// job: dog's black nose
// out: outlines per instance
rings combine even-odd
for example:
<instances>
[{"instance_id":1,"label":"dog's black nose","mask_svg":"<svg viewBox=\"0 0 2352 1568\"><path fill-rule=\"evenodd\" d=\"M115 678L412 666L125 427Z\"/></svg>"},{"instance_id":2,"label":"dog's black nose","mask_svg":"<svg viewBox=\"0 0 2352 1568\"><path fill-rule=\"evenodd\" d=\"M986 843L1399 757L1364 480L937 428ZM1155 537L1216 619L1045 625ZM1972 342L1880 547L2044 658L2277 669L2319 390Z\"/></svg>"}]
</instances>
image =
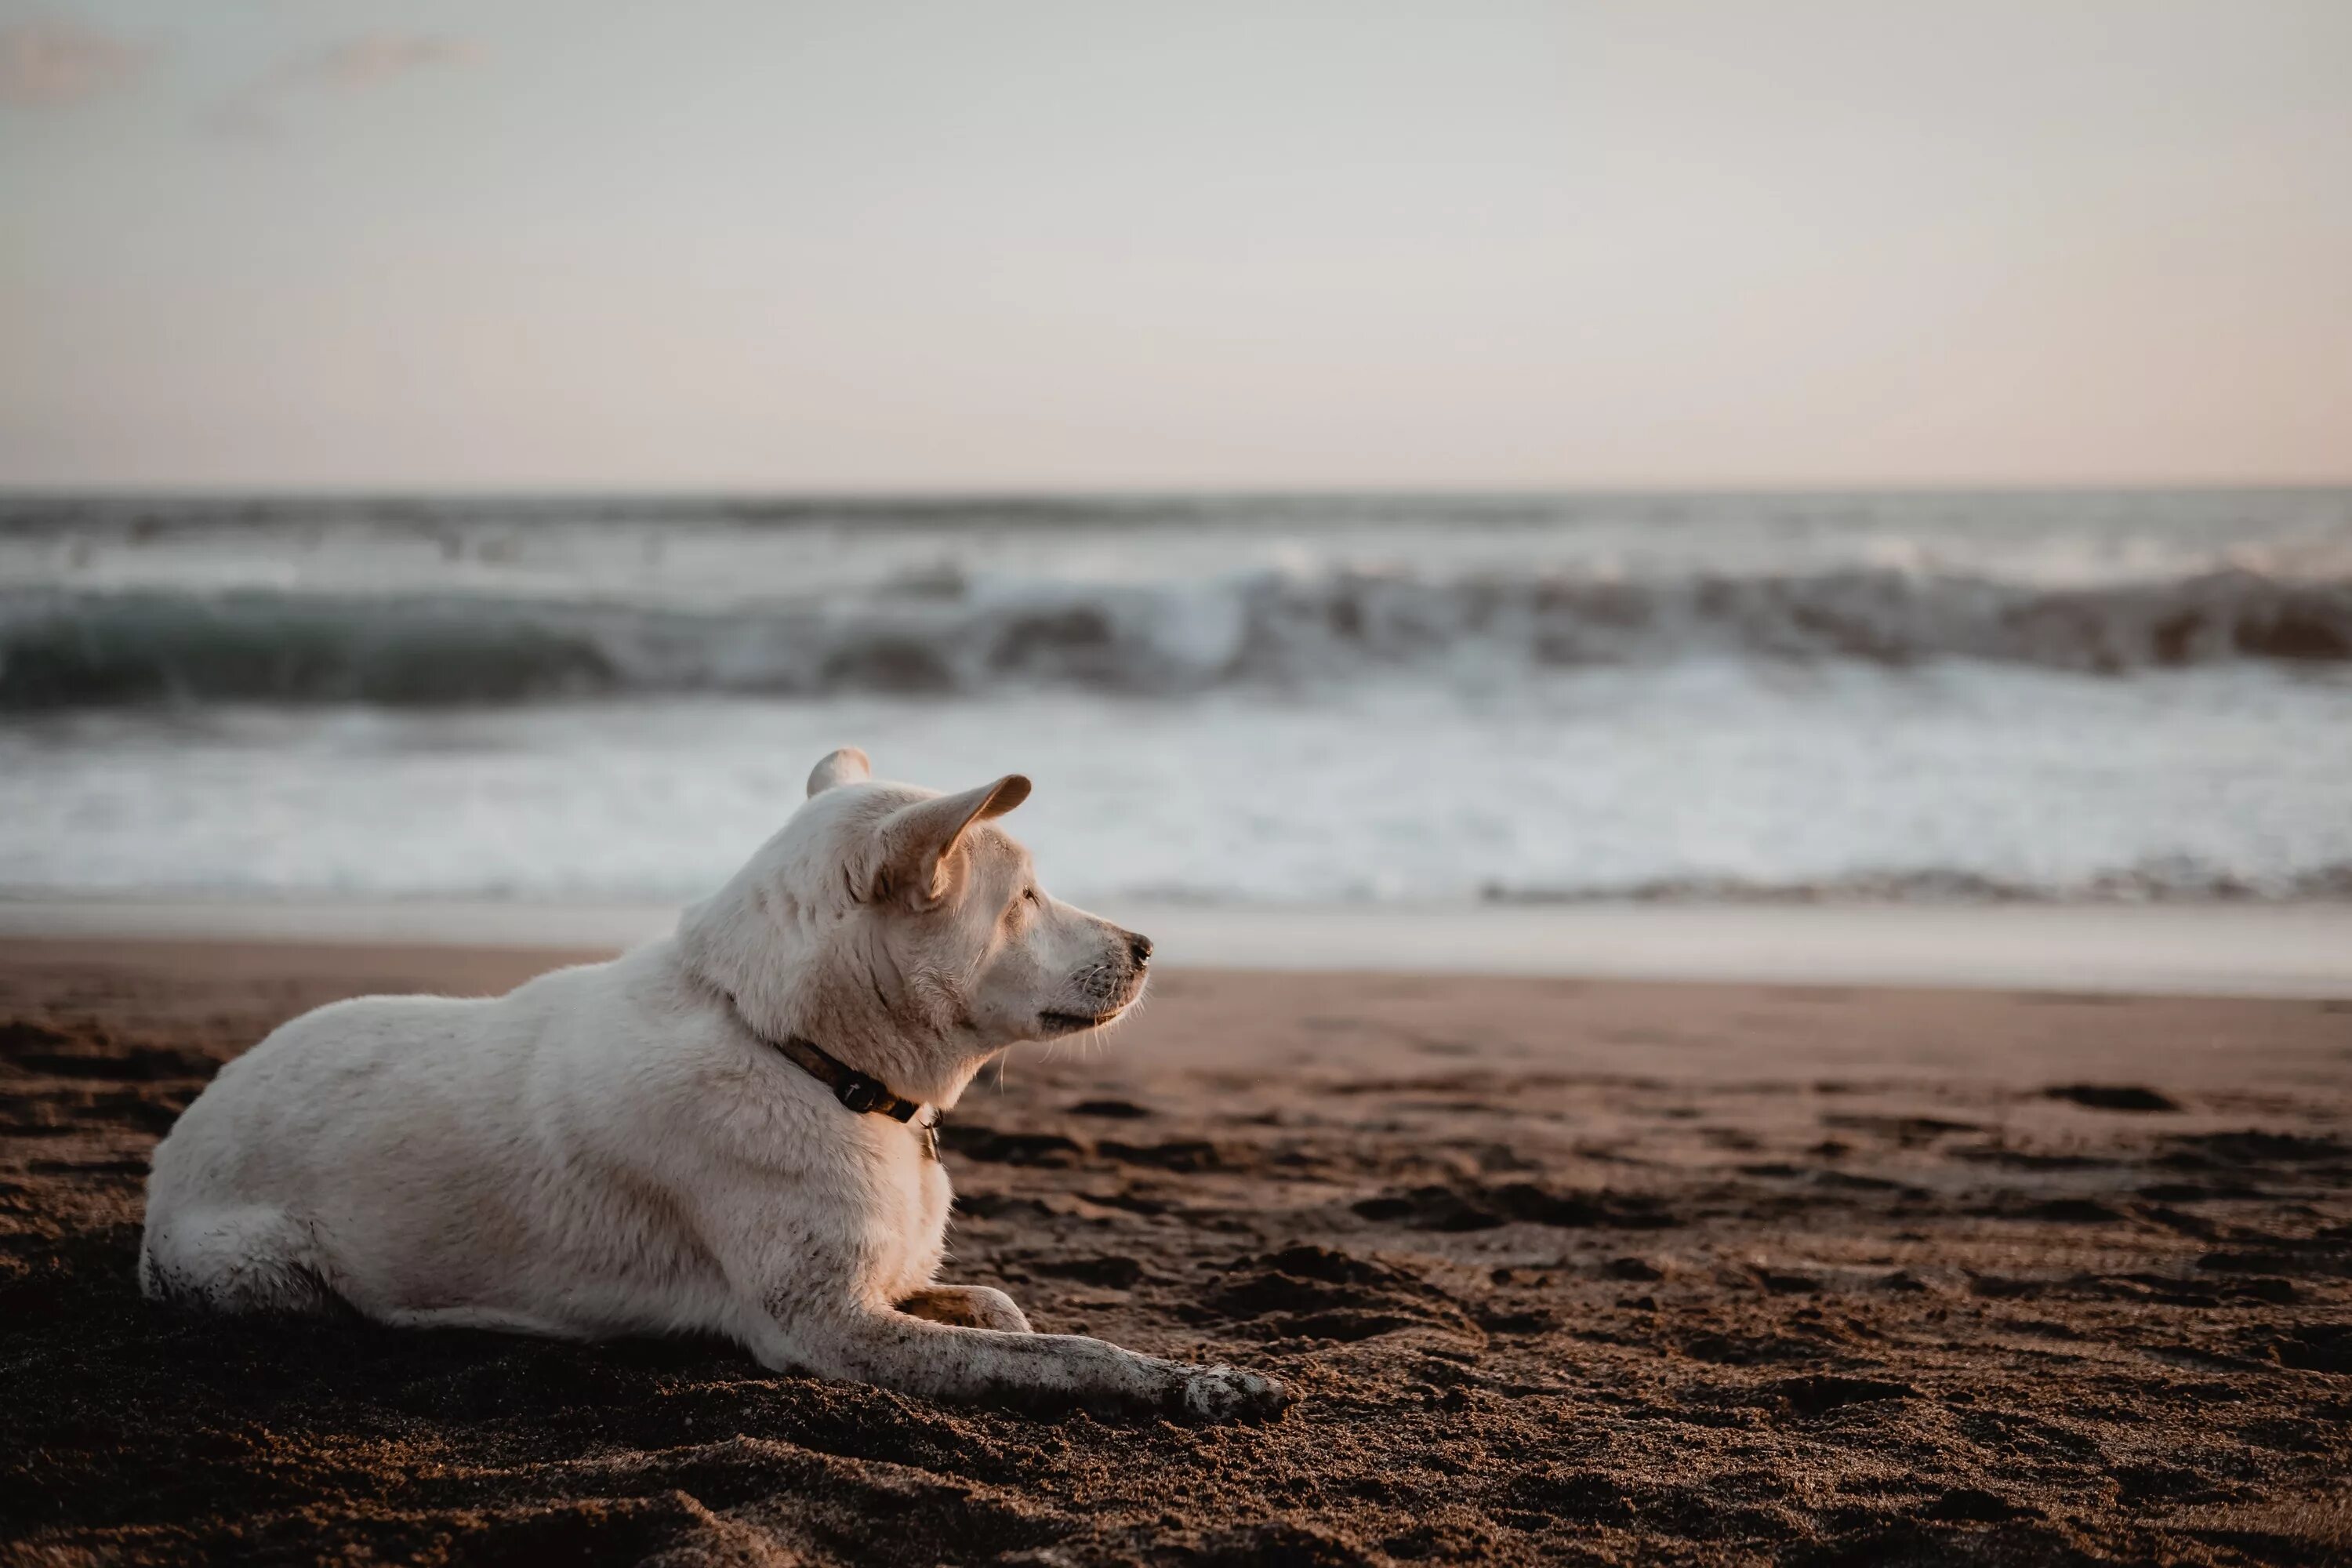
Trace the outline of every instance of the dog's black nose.
<instances>
[{"instance_id":1,"label":"dog's black nose","mask_svg":"<svg viewBox=\"0 0 2352 1568\"><path fill-rule=\"evenodd\" d=\"M1153 944L1148 937L1136 933L1128 933L1133 961L1139 967L1148 962L1153 951Z\"/></svg>"}]
</instances>

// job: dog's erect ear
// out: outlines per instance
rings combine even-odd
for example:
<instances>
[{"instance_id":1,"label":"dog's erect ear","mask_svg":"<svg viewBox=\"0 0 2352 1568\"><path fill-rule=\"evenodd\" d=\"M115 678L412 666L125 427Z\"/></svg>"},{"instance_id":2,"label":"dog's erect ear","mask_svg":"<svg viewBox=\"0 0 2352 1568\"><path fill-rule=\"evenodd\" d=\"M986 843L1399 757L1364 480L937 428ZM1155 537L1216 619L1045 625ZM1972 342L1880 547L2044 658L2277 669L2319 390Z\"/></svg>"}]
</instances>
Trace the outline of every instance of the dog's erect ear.
<instances>
[{"instance_id":1,"label":"dog's erect ear","mask_svg":"<svg viewBox=\"0 0 2352 1568\"><path fill-rule=\"evenodd\" d=\"M877 899L904 898L918 908L928 908L945 897L949 889L945 872L952 849L973 822L1003 816L1019 805L1031 794L1031 782L1021 774L1008 774L987 785L905 806L882 821L883 853L875 892Z\"/></svg>"},{"instance_id":2,"label":"dog's erect ear","mask_svg":"<svg viewBox=\"0 0 2352 1568\"><path fill-rule=\"evenodd\" d=\"M870 761L862 750L855 747L845 747L835 751L818 763L808 777L807 795L813 797L838 784L865 781L871 777Z\"/></svg>"}]
</instances>

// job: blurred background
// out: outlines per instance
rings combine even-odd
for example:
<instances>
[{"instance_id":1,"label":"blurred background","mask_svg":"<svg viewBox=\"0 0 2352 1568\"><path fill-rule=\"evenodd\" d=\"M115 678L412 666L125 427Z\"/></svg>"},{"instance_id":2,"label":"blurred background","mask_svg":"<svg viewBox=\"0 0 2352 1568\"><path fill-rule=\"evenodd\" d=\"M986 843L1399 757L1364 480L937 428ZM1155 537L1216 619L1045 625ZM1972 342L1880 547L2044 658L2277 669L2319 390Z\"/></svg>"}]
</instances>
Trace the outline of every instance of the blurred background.
<instances>
[{"instance_id":1,"label":"blurred background","mask_svg":"<svg viewBox=\"0 0 2352 1568\"><path fill-rule=\"evenodd\" d=\"M0 2L0 889L30 897L674 903L712 888L792 809L818 755L856 742L886 774L952 788L1019 769L1039 787L1016 825L1059 893L1128 906L1448 910L1589 902L2274 903L2352 898L2352 7L2288 3L988 5Z\"/></svg>"}]
</instances>

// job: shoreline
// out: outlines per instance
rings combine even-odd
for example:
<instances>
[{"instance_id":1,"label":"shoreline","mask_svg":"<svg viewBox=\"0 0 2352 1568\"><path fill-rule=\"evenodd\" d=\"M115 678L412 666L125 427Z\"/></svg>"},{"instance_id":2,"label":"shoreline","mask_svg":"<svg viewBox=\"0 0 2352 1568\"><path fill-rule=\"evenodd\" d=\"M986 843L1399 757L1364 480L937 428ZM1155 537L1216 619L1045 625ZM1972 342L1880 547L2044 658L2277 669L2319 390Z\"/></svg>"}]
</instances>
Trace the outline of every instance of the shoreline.
<instances>
[{"instance_id":1,"label":"shoreline","mask_svg":"<svg viewBox=\"0 0 2352 1568\"><path fill-rule=\"evenodd\" d=\"M2352 903L2081 905L1712 904L1216 906L1118 901L1097 912L1154 936L1166 968L1336 973L1480 974L1608 980L2060 991L2103 994L2352 997ZM0 897L0 939L416 946L438 949L616 951L667 933L679 906L659 903L153 897Z\"/></svg>"}]
</instances>

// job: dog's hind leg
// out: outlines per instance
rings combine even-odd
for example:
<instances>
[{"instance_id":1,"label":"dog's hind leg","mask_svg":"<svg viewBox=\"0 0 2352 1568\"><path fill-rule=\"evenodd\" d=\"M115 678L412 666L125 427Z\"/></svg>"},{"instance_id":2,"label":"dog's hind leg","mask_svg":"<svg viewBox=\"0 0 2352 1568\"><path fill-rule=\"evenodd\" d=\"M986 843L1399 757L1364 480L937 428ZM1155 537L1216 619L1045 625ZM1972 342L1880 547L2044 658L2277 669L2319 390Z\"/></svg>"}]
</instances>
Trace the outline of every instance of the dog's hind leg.
<instances>
[{"instance_id":1,"label":"dog's hind leg","mask_svg":"<svg viewBox=\"0 0 2352 1568\"><path fill-rule=\"evenodd\" d=\"M326 1310L335 1299L321 1278L312 1237L308 1227L278 1208L257 1205L231 1210L198 1211L149 1227L142 1244L138 1273L142 1291L152 1299L180 1300L222 1311L242 1313L310 1313Z\"/></svg>"},{"instance_id":2,"label":"dog's hind leg","mask_svg":"<svg viewBox=\"0 0 2352 1568\"><path fill-rule=\"evenodd\" d=\"M917 1291L897 1305L899 1312L939 1323L1023 1333L1033 1331L1024 1313L1004 1291L988 1287L934 1286Z\"/></svg>"}]
</instances>

